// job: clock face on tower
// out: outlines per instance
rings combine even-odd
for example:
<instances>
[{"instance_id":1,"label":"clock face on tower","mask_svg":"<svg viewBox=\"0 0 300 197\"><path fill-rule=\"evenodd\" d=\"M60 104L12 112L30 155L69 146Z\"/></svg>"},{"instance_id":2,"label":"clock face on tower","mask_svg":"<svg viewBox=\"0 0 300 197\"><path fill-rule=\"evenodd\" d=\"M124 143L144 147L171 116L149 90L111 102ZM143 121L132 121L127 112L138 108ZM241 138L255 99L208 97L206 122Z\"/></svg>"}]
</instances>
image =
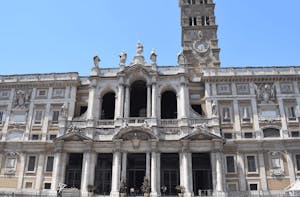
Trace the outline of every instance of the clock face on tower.
<instances>
[{"instance_id":1,"label":"clock face on tower","mask_svg":"<svg viewBox=\"0 0 300 197\"><path fill-rule=\"evenodd\" d=\"M208 51L209 47L209 45L204 41L197 40L199 41L195 41L193 44L193 49L199 53L206 53Z\"/></svg>"}]
</instances>

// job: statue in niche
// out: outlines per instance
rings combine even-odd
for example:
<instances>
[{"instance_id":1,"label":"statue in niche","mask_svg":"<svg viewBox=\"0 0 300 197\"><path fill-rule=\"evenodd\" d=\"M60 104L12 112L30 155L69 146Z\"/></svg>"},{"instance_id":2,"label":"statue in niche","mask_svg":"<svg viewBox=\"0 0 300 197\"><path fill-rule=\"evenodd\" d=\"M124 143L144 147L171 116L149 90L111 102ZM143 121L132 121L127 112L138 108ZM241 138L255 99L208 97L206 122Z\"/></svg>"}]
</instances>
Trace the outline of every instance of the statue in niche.
<instances>
[{"instance_id":1,"label":"statue in niche","mask_svg":"<svg viewBox=\"0 0 300 197\"><path fill-rule=\"evenodd\" d=\"M101 60L98 56L94 56L93 59L94 63L94 67L99 67L99 63Z\"/></svg>"},{"instance_id":2,"label":"statue in niche","mask_svg":"<svg viewBox=\"0 0 300 197\"><path fill-rule=\"evenodd\" d=\"M273 100L275 100L275 89L274 85L268 84L262 84L258 86L256 86L256 93L259 101L261 101L263 103L268 103Z\"/></svg>"},{"instance_id":3,"label":"statue in niche","mask_svg":"<svg viewBox=\"0 0 300 197\"><path fill-rule=\"evenodd\" d=\"M215 117L217 116L218 112L217 105L216 101L211 101L212 103L212 116Z\"/></svg>"},{"instance_id":4,"label":"statue in niche","mask_svg":"<svg viewBox=\"0 0 300 197\"><path fill-rule=\"evenodd\" d=\"M186 64L186 60L184 55L182 51L178 56L178 64L181 65L185 65Z\"/></svg>"},{"instance_id":5,"label":"statue in niche","mask_svg":"<svg viewBox=\"0 0 300 197\"><path fill-rule=\"evenodd\" d=\"M23 90L17 90L16 93L14 100L14 104L15 108L17 108L24 109L27 105L28 104L30 99L30 95L29 92L27 92Z\"/></svg>"},{"instance_id":6,"label":"statue in niche","mask_svg":"<svg viewBox=\"0 0 300 197\"><path fill-rule=\"evenodd\" d=\"M67 107L64 103L61 108L60 115L60 119L62 119L62 120L67 118Z\"/></svg>"},{"instance_id":7,"label":"statue in niche","mask_svg":"<svg viewBox=\"0 0 300 197\"><path fill-rule=\"evenodd\" d=\"M124 51L122 51L119 56L120 58L120 63L118 64L122 65L125 65L127 58L127 53Z\"/></svg>"},{"instance_id":8,"label":"statue in niche","mask_svg":"<svg viewBox=\"0 0 300 197\"><path fill-rule=\"evenodd\" d=\"M142 44L140 43L138 43L137 48L137 53L136 51L137 55L137 56L141 56L143 52L143 48L144 48Z\"/></svg>"}]
</instances>

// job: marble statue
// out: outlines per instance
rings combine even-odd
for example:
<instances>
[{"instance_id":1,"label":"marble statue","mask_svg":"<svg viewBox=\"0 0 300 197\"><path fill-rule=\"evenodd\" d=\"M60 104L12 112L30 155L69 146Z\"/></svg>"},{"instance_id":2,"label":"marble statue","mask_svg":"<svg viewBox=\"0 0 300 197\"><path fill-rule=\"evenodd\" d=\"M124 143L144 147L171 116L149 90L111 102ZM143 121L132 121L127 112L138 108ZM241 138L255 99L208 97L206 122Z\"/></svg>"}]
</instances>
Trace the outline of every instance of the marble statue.
<instances>
[{"instance_id":1,"label":"marble statue","mask_svg":"<svg viewBox=\"0 0 300 197\"><path fill-rule=\"evenodd\" d=\"M119 56L120 58L120 65L125 65L127 58L127 53L124 51L122 51Z\"/></svg>"},{"instance_id":2,"label":"marble statue","mask_svg":"<svg viewBox=\"0 0 300 197\"><path fill-rule=\"evenodd\" d=\"M152 65L155 65L157 60L157 55L154 49L151 51L150 58L150 59L152 63Z\"/></svg>"},{"instance_id":3,"label":"marble statue","mask_svg":"<svg viewBox=\"0 0 300 197\"><path fill-rule=\"evenodd\" d=\"M143 48L144 48L142 44L140 43L138 43L137 48L137 52L136 52L138 56L141 56L143 52Z\"/></svg>"},{"instance_id":4,"label":"marble statue","mask_svg":"<svg viewBox=\"0 0 300 197\"><path fill-rule=\"evenodd\" d=\"M99 67L99 63L101 60L98 56L94 56L93 58L94 64L95 67Z\"/></svg>"}]
</instances>

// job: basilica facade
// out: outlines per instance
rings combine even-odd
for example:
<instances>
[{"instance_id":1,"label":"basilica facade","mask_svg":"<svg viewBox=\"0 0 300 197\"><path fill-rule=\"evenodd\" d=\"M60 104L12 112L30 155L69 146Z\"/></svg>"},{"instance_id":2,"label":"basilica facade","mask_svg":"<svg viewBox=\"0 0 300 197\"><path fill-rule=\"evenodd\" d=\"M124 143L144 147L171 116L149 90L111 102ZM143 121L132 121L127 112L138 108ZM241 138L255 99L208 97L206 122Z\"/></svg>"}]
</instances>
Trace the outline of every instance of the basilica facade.
<instances>
[{"instance_id":1,"label":"basilica facade","mask_svg":"<svg viewBox=\"0 0 300 197\"><path fill-rule=\"evenodd\" d=\"M178 56L178 66L162 66L157 64L157 53L153 51L145 57L142 44L138 43L136 53L133 60L127 60L127 52L121 52L118 68L102 68L99 56L94 56L90 76L79 76L77 72L16 75L0 75L0 194L43 195L52 195L72 191L83 197L92 196L107 196L118 197L121 190L129 195L142 195L141 186L146 176L150 183L150 197L177 195L176 187L181 186L184 197L201 196L267 196L284 194L300 177L300 130L299 125L300 107L300 67L243 67L221 68L214 11L215 5L212 0L180 0L182 36L182 51Z\"/></svg>"}]
</instances>

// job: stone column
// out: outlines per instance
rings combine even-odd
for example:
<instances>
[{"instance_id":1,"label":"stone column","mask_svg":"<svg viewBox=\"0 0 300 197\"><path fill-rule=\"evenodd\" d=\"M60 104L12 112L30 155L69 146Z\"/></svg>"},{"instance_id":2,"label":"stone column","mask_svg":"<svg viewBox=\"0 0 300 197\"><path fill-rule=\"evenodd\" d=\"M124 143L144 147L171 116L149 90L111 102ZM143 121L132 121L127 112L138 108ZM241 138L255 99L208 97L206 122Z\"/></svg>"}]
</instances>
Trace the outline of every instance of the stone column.
<instances>
[{"instance_id":1,"label":"stone column","mask_svg":"<svg viewBox=\"0 0 300 197\"><path fill-rule=\"evenodd\" d=\"M184 186L185 190L184 195L184 197L189 197L193 196L192 186L192 182L191 171L192 169L189 168L189 164L191 163L191 153L185 152L181 152L180 155L180 185Z\"/></svg>"},{"instance_id":2,"label":"stone column","mask_svg":"<svg viewBox=\"0 0 300 197\"><path fill-rule=\"evenodd\" d=\"M158 167L157 163L158 163L157 159L157 155L156 151L153 151L151 154L151 193L151 197L157 197L158 195L158 189L159 191L158 182L157 184L158 175L157 170L159 170Z\"/></svg>"},{"instance_id":3,"label":"stone column","mask_svg":"<svg viewBox=\"0 0 300 197\"><path fill-rule=\"evenodd\" d=\"M150 165L151 160L150 156L150 152L146 152L146 177L150 179L150 175L151 167L150 169L151 163Z\"/></svg>"},{"instance_id":4,"label":"stone column","mask_svg":"<svg viewBox=\"0 0 300 197\"><path fill-rule=\"evenodd\" d=\"M259 153L258 157L259 167L259 171L261 179L261 189L263 192L263 193L268 191L267 182L266 172L265 169L264 154L265 153Z\"/></svg>"},{"instance_id":5,"label":"stone column","mask_svg":"<svg viewBox=\"0 0 300 197\"><path fill-rule=\"evenodd\" d=\"M48 129L49 120L51 115L50 112L51 105L52 104L48 103L46 105L45 115L44 113L44 119L42 125L42 140L45 141L46 141ZM52 96L52 93L51 94Z\"/></svg>"},{"instance_id":6,"label":"stone column","mask_svg":"<svg viewBox=\"0 0 300 197\"><path fill-rule=\"evenodd\" d=\"M123 118L124 106L124 84L120 83L118 89L117 107L116 110L116 118L122 119Z\"/></svg>"},{"instance_id":7,"label":"stone column","mask_svg":"<svg viewBox=\"0 0 300 197\"><path fill-rule=\"evenodd\" d=\"M127 169L127 152L123 152L122 155L122 164L121 179L122 179L126 180L127 174L126 175Z\"/></svg>"},{"instance_id":8,"label":"stone column","mask_svg":"<svg viewBox=\"0 0 300 197\"><path fill-rule=\"evenodd\" d=\"M56 191L57 189L57 187L59 183L60 167L61 166L62 154L61 152L56 152L54 156L53 169L52 175L52 179L51 190Z\"/></svg>"},{"instance_id":9,"label":"stone column","mask_svg":"<svg viewBox=\"0 0 300 197\"><path fill-rule=\"evenodd\" d=\"M65 183L65 178L66 170L68 155L67 153L61 153L61 162L59 166L58 165L59 173L58 183Z\"/></svg>"},{"instance_id":10,"label":"stone column","mask_svg":"<svg viewBox=\"0 0 300 197\"><path fill-rule=\"evenodd\" d=\"M255 134L259 133L260 129L259 122L259 116L257 108L257 103L254 84L255 83L251 82L250 87L250 94L252 95L251 99L251 103L253 118L253 125L254 131L257 133ZM257 135L256 138L258 137Z\"/></svg>"},{"instance_id":11,"label":"stone column","mask_svg":"<svg viewBox=\"0 0 300 197\"><path fill-rule=\"evenodd\" d=\"M152 117L153 118L157 118L157 86L155 81L152 85L152 115L151 113Z\"/></svg>"},{"instance_id":12,"label":"stone column","mask_svg":"<svg viewBox=\"0 0 300 197\"><path fill-rule=\"evenodd\" d=\"M215 150L217 151L211 153L212 172L213 178L213 182L214 196L224 196L224 186L225 180L223 168L222 163L222 154L219 150Z\"/></svg>"},{"instance_id":13,"label":"stone column","mask_svg":"<svg viewBox=\"0 0 300 197\"><path fill-rule=\"evenodd\" d=\"M96 159L96 153L88 151L84 153L83 158L82 174L81 183L81 196L84 197L88 197L88 185L94 185L95 168L97 160Z\"/></svg>"},{"instance_id":14,"label":"stone column","mask_svg":"<svg viewBox=\"0 0 300 197\"><path fill-rule=\"evenodd\" d=\"M181 82L180 87L180 92L179 97L180 95L180 101L181 111L180 118L187 118L187 108L186 104L187 100L186 95L186 84L185 82Z\"/></svg>"},{"instance_id":15,"label":"stone column","mask_svg":"<svg viewBox=\"0 0 300 197\"><path fill-rule=\"evenodd\" d=\"M95 79L94 79L90 81L92 82L91 83L89 89L88 107L87 112L87 118L88 122L91 122L88 124L92 124L94 120L95 116L94 115L95 111L94 107L95 105L95 101L96 91L97 83ZM94 125L90 125L88 126L92 126Z\"/></svg>"},{"instance_id":16,"label":"stone column","mask_svg":"<svg viewBox=\"0 0 300 197\"><path fill-rule=\"evenodd\" d=\"M119 197L120 178L121 162L121 154L119 150L116 150L113 155L113 159L112 174L112 179L111 192L110 196L113 197Z\"/></svg>"},{"instance_id":17,"label":"stone column","mask_svg":"<svg viewBox=\"0 0 300 197\"><path fill-rule=\"evenodd\" d=\"M290 184L291 184L295 183L296 179L295 168L293 161L293 156L291 152L286 151L286 157L287 161L288 169L290 180Z\"/></svg>"},{"instance_id":18,"label":"stone column","mask_svg":"<svg viewBox=\"0 0 300 197\"><path fill-rule=\"evenodd\" d=\"M239 178L240 191L246 191L246 185L247 185L246 183L245 168L243 156L243 154L238 152L237 155L237 166Z\"/></svg>"},{"instance_id":19,"label":"stone column","mask_svg":"<svg viewBox=\"0 0 300 197\"><path fill-rule=\"evenodd\" d=\"M151 118L151 84L147 84L147 118Z\"/></svg>"},{"instance_id":20,"label":"stone column","mask_svg":"<svg viewBox=\"0 0 300 197\"><path fill-rule=\"evenodd\" d=\"M73 116L74 118L75 110L75 106L76 98L77 88L78 87L74 86L69 88L71 88L70 95L71 102L70 100L69 107L68 116L67 120L72 120ZM64 103L67 104L64 106L68 106L68 103Z\"/></svg>"},{"instance_id":21,"label":"stone column","mask_svg":"<svg viewBox=\"0 0 300 197\"><path fill-rule=\"evenodd\" d=\"M36 180L35 189L39 192L41 192L42 188L41 185L42 187L44 168L45 161L45 157L44 153L40 153L38 160L37 170L36 175Z\"/></svg>"},{"instance_id":22,"label":"stone column","mask_svg":"<svg viewBox=\"0 0 300 197\"><path fill-rule=\"evenodd\" d=\"M20 153L19 158L20 156L20 168L18 176L18 183L17 187L18 191L21 191L23 187L23 179L25 171L26 157L26 153L22 153L24 152Z\"/></svg>"},{"instance_id":23,"label":"stone column","mask_svg":"<svg viewBox=\"0 0 300 197\"><path fill-rule=\"evenodd\" d=\"M279 109L280 113L282 127L281 130L282 131L281 136L283 138L288 138L288 135L284 135L289 133L286 131L288 130L287 125L287 119L284 108L283 100L282 98L278 98Z\"/></svg>"},{"instance_id":24,"label":"stone column","mask_svg":"<svg viewBox=\"0 0 300 197\"><path fill-rule=\"evenodd\" d=\"M130 89L129 85L126 85L125 88L125 100L124 115L125 113L124 117L126 118L129 118L130 112Z\"/></svg>"},{"instance_id":25,"label":"stone column","mask_svg":"<svg viewBox=\"0 0 300 197\"><path fill-rule=\"evenodd\" d=\"M206 99L205 101L206 105L205 103L206 107L206 113L208 118L211 118L212 116L212 108L211 101L210 99ZM205 97L208 98L211 96L211 91L210 84L209 82L205 82Z\"/></svg>"},{"instance_id":26,"label":"stone column","mask_svg":"<svg viewBox=\"0 0 300 197\"><path fill-rule=\"evenodd\" d=\"M31 139L30 138L29 134L30 134L32 124L34 107L34 103L31 101L29 105L29 109L27 118L26 127L24 139L27 140ZM36 94L36 88L33 88L33 89L31 96L31 100ZM8 112L10 113L9 110ZM8 121L7 122L8 124Z\"/></svg>"}]
</instances>

